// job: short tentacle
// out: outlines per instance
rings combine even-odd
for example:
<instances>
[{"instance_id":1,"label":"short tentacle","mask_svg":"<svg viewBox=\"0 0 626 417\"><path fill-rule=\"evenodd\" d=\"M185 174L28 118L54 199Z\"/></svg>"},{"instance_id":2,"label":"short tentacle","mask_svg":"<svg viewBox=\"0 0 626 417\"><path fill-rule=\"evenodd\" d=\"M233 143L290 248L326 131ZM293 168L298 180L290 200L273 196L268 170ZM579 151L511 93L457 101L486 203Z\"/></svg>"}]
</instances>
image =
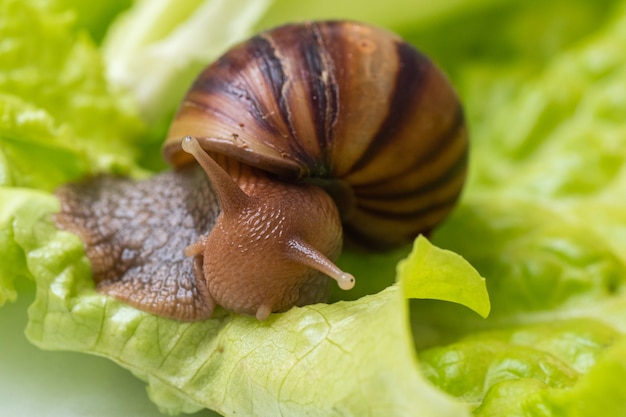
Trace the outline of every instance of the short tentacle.
<instances>
[{"instance_id":1,"label":"short tentacle","mask_svg":"<svg viewBox=\"0 0 626 417\"><path fill-rule=\"evenodd\" d=\"M323 254L316 249L300 239L294 238L288 242L286 255L293 260L323 273L337 281L339 287L343 290L349 290L353 288L355 284L355 280L354 276L343 271L339 268Z\"/></svg>"}]
</instances>

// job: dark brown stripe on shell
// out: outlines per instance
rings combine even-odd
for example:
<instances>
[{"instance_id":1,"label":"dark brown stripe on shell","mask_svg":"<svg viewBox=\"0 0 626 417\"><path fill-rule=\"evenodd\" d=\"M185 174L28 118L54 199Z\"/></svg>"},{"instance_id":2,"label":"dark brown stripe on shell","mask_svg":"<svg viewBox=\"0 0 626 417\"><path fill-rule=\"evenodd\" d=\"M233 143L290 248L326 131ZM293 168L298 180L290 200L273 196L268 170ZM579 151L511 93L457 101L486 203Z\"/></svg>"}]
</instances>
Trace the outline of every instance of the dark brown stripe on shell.
<instances>
[{"instance_id":1,"label":"dark brown stripe on shell","mask_svg":"<svg viewBox=\"0 0 626 417\"><path fill-rule=\"evenodd\" d=\"M404 170L390 177L384 177L377 181L368 183L367 186L355 187L363 190L365 195L367 195L367 188L378 187L382 185L392 183L398 179L404 177L413 171L431 161L435 160L447 151L455 140L460 140L459 135L460 131L465 127L465 120L464 111L460 103L458 103L453 121L448 127L438 138L432 141L434 145L426 153L425 152L415 164L409 166ZM465 143L464 152L466 155L469 147L466 139L463 139ZM453 165L459 162L457 160Z\"/></svg>"},{"instance_id":2,"label":"dark brown stripe on shell","mask_svg":"<svg viewBox=\"0 0 626 417\"><path fill-rule=\"evenodd\" d=\"M420 164L426 161L434 160L448 149L452 144L452 142L459 139L459 132L465 125L465 117L463 108L459 101L454 111L454 117L451 124L444 130L438 138L433 141L435 145L429 150L417 164Z\"/></svg>"},{"instance_id":3,"label":"dark brown stripe on shell","mask_svg":"<svg viewBox=\"0 0 626 417\"><path fill-rule=\"evenodd\" d=\"M392 199L396 198L401 199L413 195L418 195L426 192L433 191L444 185L450 180L457 177L458 173L463 173L467 170L468 156L467 148L468 144L464 141L464 145L462 150L458 154L454 160L442 167L437 167L438 176L429 179L418 187L411 188L410 192L402 191L402 189L408 189L409 182L405 180L406 184L401 187L392 187L393 181L403 181L403 175L411 175L410 170L404 172L403 174L388 178L383 182L372 184L372 183L353 187L355 194L362 198L373 200L378 199ZM413 170L418 169L414 165Z\"/></svg>"},{"instance_id":4,"label":"dark brown stripe on shell","mask_svg":"<svg viewBox=\"0 0 626 417\"><path fill-rule=\"evenodd\" d=\"M356 227L350 223L345 223L341 226L343 227L344 237L345 243L355 245L358 247L363 247L369 249L378 249L396 245L395 242L391 245L385 243L381 243L377 240L374 240L373 237L365 233L363 227ZM405 239L408 243L408 238Z\"/></svg>"},{"instance_id":5,"label":"dark brown stripe on shell","mask_svg":"<svg viewBox=\"0 0 626 417\"><path fill-rule=\"evenodd\" d=\"M451 208L457 200L456 194L454 197L428 206L420 209L409 212L389 213L382 210L378 210L371 208L361 207L357 208L362 212L374 216L401 221L424 218L429 214L448 208Z\"/></svg>"},{"instance_id":6,"label":"dark brown stripe on shell","mask_svg":"<svg viewBox=\"0 0 626 417\"><path fill-rule=\"evenodd\" d=\"M334 71L334 66L323 37L321 25L313 23L301 26L298 31L297 45L289 45L293 50L284 52L295 54L297 58L297 67L293 69L294 73L289 75L293 78L292 82L304 82L309 95L304 101L290 102L283 97L280 103L280 107L286 120L290 127L292 135L296 140L293 146L297 146L296 152L303 152L299 146L298 133L293 127L292 116L298 113L288 106L307 106L315 132L315 139L318 144L321 156L327 157L329 144L332 139L333 129L338 113L338 94ZM313 155L303 155L313 176L323 176L328 165L327 161L310 157Z\"/></svg>"},{"instance_id":7,"label":"dark brown stripe on shell","mask_svg":"<svg viewBox=\"0 0 626 417\"><path fill-rule=\"evenodd\" d=\"M268 85L272 85L272 90L276 90L275 85L281 85L280 79L284 79L282 67L278 68L272 54L268 57L267 52L273 50L269 44L261 36L256 36L234 51L223 56L214 64L215 68L209 67L194 83L191 91L196 94L205 93L209 95L225 94L242 103L242 107L252 115L257 124L271 135L281 135L280 131L270 121L267 116L269 112L251 92L249 87L238 79L237 74L247 74L249 65L258 65L265 77L269 77ZM226 114L209 104L194 101L193 105L206 111L218 114L225 118L233 120L233 127L238 122L233 119L234 115Z\"/></svg>"},{"instance_id":8,"label":"dark brown stripe on shell","mask_svg":"<svg viewBox=\"0 0 626 417\"><path fill-rule=\"evenodd\" d=\"M309 81L317 78L317 73L322 71L322 63L317 52L319 42L315 38L311 23L300 26L288 26L291 30L285 34L286 27L276 32L263 35L271 49L266 51L279 66L283 78L279 80L280 84L276 84L274 95L282 120L289 130L291 138L289 142L289 150L301 163L309 168L309 172L315 169L316 160L302 145L300 138L301 133L295 126L294 119L300 111L299 107L307 106L312 117L316 130L320 130L317 110L313 104L313 99L294 102L290 97L289 90L293 83L305 82L314 97L316 86ZM292 63L293 67L285 68L282 59ZM320 142L319 133L315 139Z\"/></svg>"},{"instance_id":9,"label":"dark brown stripe on shell","mask_svg":"<svg viewBox=\"0 0 626 417\"><path fill-rule=\"evenodd\" d=\"M313 24L311 28L313 42L310 48L305 48L305 61L309 69L308 83L311 96L310 104L316 129L316 135L320 146L321 154L328 157L328 148L333 139L333 128L338 115L338 94L334 63L328 51L329 46L324 43L319 24ZM318 175L324 175L326 172L319 172L321 167L315 170ZM339 44L344 41L340 36L335 43ZM328 167L329 161L323 161L323 166ZM329 27L330 31L338 29Z\"/></svg>"},{"instance_id":10,"label":"dark brown stripe on shell","mask_svg":"<svg viewBox=\"0 0 626 417\"><path fill-rule=\"evenodd\" d=\"M396 52L399 62L399 67L392 97L387 111L387 115L379 130L372 138L369 145L347 175L357 171L371 163L385 146L396 145L390 138L394 137L403 126L407 119L415 114L415 106L419 104L419 96L425 83L424 76L432 66L429 60L410 45L404 42L396 42Z\"/></svg>"},{"instance_id":11,"label":"dark brown stripe on shell","mask_svg":"<svg viewBox=\"0 0 626 417\"><path fill-rule=\"evenodd\" d=\"M310 167L312 159L306 150L299 145L298 133L293 124L292 117L293 113L289 106L294 104L289 102L285 94L286 86L293 76L285 72L284 64L278 55L274 44L271 38L262 35L258 37L258 50L256 51L259 68L264 78L266 83L271 89L274 100L278 105L283 122L289 130L292 140L289 141L291 154L302 164ZM302 103L294 103L297 105L302 105Z\"/></svg>"},{"instance_id":12,"label":"dark brown stripe on shell","mask_svg":"<svg viewBox=\"0 0 626 417\"><path fill-rule=\"evenodd\" d=\"M277 56L274 48L268 39L258 36L251 40L250 50L254 53L255 57L258 62L258 67L265 80L265 84L269 87L272 94L276 102L280 103L281 111L283 111L283 117L287 119L283 103L284 103L283 89L286 82L286 77L282 62Z\"/></svg>"},{"instance_id":13,"label":"dark brown stripe on shell","mask_svg":"<svg viewBox=\"0 0 626 417\"><path fill-rule=\"evenodd\" d=\"M273 97L279 108L281 117L288 128L291 136L296 143L298 139L298 134L292 122L292 115L287 98L285 96L285 86L289 77L285 72L284 66L281 58L277 55L276 46L269 34L263 34L261 39L263 40L264 58L263 63L267 63L261 67L261 71L267 83L272 89ZM299 147L294 147L293 144L291 148L300 158L304 154L304 150Z\"/></svg>"},{"instance_id":14,"label":"dark brown stripe on shell","mask_svg":"<svg viewBox=\"0 0 626 417\"><path fill-rule=\"evenodd\" d=\"M356 226L350 223L343 224L344 240L346 244L370 250L376 250L387 249L400 246L412 242L418 234L428 235L439 221L425 220L419 228L403 226L399 228L401 221L389 226L389 230L385 230L385 233L375 232L371 233L367 233L368 229ZM378 221L372 217L371 222Z\"/></svg>"},{"instance_id":15,"label":"dark brown stripe on shell","mask_svg":"<svg viewBox=\"0 0 626 417\"><path fill-rule=\"evenodd\" d=\"M457 176L461 174L465 175L468 162L468 156L467 152L463 152L451 166L445 172L445 174L438 177L434 180L410 192L398 193L393 193L374 195L361 196L361 198L365 198L369 200L386 200L390 201L397 200L402 200L408 198L414 198L420 195L425 195L444 186L450 181L454 180ZM359 195L357 190L355 190L355 194Z\"/></svg>"}]
</instances>

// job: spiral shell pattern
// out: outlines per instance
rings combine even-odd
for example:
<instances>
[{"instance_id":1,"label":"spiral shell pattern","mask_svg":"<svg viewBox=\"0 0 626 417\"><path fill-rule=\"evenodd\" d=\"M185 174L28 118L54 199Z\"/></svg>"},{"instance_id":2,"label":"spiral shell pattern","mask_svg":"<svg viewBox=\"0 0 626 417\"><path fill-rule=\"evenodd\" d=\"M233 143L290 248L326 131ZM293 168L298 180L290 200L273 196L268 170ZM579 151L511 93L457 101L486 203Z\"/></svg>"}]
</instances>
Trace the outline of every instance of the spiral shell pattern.
<instances>
[{"instance_id":1,"label":"spiral shell pattern","mask_svg":"<svg viewBox=\"0 0 626 417\"><path fill-rule=\"evenodd\" d=\"M312 181L344 194L336 199L344 216L344 230L347 239L368 246L390 246L408 242L418 234L430 231L450 212L463 187L467 169L468 139L463 110L458 98L445 76L427 57L394 34L370 25L347 21L327 21L285 25L260 34L232 48L199 75L184 99L169 132L164 148L165 158L176 167L192 161L180 148L180 138L189 135L197 137L205 150L223 154L291 181Z\"/></svg>"}]
</instances>

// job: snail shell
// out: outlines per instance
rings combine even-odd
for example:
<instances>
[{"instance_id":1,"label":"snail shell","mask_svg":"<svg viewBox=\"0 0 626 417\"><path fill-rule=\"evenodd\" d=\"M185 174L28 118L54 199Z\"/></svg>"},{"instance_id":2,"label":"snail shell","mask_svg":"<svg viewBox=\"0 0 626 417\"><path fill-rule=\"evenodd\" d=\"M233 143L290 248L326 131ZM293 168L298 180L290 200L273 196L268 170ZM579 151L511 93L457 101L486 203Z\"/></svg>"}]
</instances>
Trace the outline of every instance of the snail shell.
<instances>
[{"instance_id":1,"label":"snail shell","mask_svg":"<svg viewBox=\"0 0 626 417\"><path fill-rule=\"evenodd\" d=\"M369 247L385 247L406 243L422 232L428 232L448 214L461 192L466 174L468 141L462 107L453 89L445 77L428 58L394 34L370 25L347 21L328 21L286 25L261 34L233 48L200 74L184 99L164 144L164 158L177 168L192 161L191 156L181 150L180 139L189 135L196 137L205 150L224 155L289 180L316 182L329 190L339 206L347 239Z\"/></svg>"},{"instance_id":2,"label":"snail shell","mask_svg":"<svg viewBox=\"0 0 626 417\"><path fill-rule=\"evenodd\" d=\"M97 179L87 184L65 187L58 192L62 208L56 219L58 225L83 236L99 290L147 311L182 320L198 320L211 316L216 304L228 310L265 319L270 313L325 300L330 276L345 290L354 286L354 278L333 264L342 246L342 227L348 239L366 247L387 247L408 242L421 232L429 232L452 208L461 191L466 173L468 142L462 108L450 84L430 60L395 35L367 24L344 21L330 21L287 25L263 33L237 45L201 73L187 93L172 124L163 148L164 158L177 169L137 184L129 180ZM208 177L194 167L196 161Z\"/></svg>"}]
</instances>

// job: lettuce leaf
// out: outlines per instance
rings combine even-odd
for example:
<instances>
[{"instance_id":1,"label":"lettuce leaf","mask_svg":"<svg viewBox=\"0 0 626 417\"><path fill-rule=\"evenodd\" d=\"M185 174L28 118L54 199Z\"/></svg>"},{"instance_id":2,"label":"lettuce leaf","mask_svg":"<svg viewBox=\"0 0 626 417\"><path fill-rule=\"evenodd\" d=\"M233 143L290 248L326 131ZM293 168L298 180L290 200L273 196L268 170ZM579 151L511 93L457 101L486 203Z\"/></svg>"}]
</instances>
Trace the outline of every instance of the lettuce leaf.
<instances>
[{"instance_id":1,"label":"lettuce leaf","mask_svg":"<svg viewBox=\"0 0 626 417\"><path fill-rule=\"evenodd\" d=\"M21 197L14 199L11 189L25 187L49 191L63 183L99 171L126 173L136 173L134 141L144 128L131 98L123 93L112 90L103 77L99 52L84 33L73 28L74 13L51 1L45 6L20 1L4 0L0 4L0 37L3 46L0 50L0 192L0 247L4 259L0 264L0 306L16 297L15 280L32 276L25 265L23 251L14 243L14 213L21 205ZM31 204L40 206L36 198Z\"/></svg>"},{"instance_id":2,"label":"lettuce leaf","mask_svg":"<svg viewBox=\"0 0 626 417\"><path fill-rule=\"evenodd\" d=\"M493 313L556 308L571 302L592 301L615 294L624 283L624 254L626 215L620 208L626 203L626 174L623 141L626 134L621 115L626 113L625 86L626 66L619 52L626 44L626 11L623 7L612 23L594 39L555 58L550 66L536 79L521 86L509 105L493 110L491 118L474 128L481 139L475 142L472 178L463 206L438 235L438 242L462 254L484 274L491 278L489 290L493 300L507 300L506 304L494 309ZM481 236L481 244L477 245L461 236ZM506 284L498 285L499 280L506 280Z\"/></svg>"},{"instance_id":3,"label":"lettuce leaf","mask_svg":"<svg viewBox=\"0 0 626 417\"><path fill-rule=\"evenodd\" d=\"M29 309L29 321L26 332L30 341L44 349L60 349L96 354L113 360L147 382L149 395L166 413L191 412L207 407L229 414L235 412L244 415L309 414L326 415L331 411L354 415L398 415L420 410L426 415L467 415L467 407L429 385L418 370L408 328L406 302L401 287L393 285L376 294L353 301L295 309L260 323L252 318L223 314L201 323L180 323L152 316L96 293L82 243L76 236L57 230L50 217L58 208L58 201L48 192L60 183L95 171L90 164L104 154L113 165L102 164L100 169L125 172L134 168L135 155L118 157L133 146L140 127L134 112L123 114L129 102L120 94L112 92L102 76L102 66L91 42L71 27L71 13L5 0L9 16L18 21L21 13L29 16L33 39L22 40L19 48L52 30L58 31L49 46L59 52L50 61L38 62L16 59L5 73L16 73L4 100L2 148L7 163L3 165L7 180L0 189L3 252L13 260L2 265L3 298L15 298L14 278L22 274L35 279L37 296ZM469 265L448 252L441 253L422 239L416 249L427 258L434 252L438 260L430 267L404 267L407 282L421 275L436 276L437 265L451 258L456 261L447 274L463 276L470 272L467 281L482 280ZM39 94L26 84L24 72L48 75L48 66L56 77L63 78L69 68L87 83L78 82L70 88L61 81ZM79 107L74 101L55 103L62 94L54 88L66 88L83 97ZM433 298L446 291L435 285L421 295ZM475 285L478 299L486 299L485 286ZM93 117L106 121L106 127L97 130ZM76 60L75 50L81 50L89 63ZM385 343L381 343L377 334L385 328ZM28 81L42 85L45 80L34 77ZM447 299L468 302L452 294ZM320 389L310 390L311 383Z\"/></svg>"},{"instance_id":4,"label":"lettuce leaf","mask_svg":"<svg viewBox=\"0 0 626 417\"><path fill-rule=\"evenodd\" d=\"M332 412L348 415L405 415L418 409L425 416L459 416L468 413L464 406L431 387L418 372L408 328L405 296L399 286L392 286L378 293L355 301L313 305L273 315L266 322L222 312L212 319L196 323L180 323L144 313L95 292L88 262L82 250L82 242L73 235L57 230L40 216L23 215L19 219L21 234L14 238L27 255L27 261L37 283L37 296L29 311L30 320L26 332L30 341L43 348L88 352L110 358L148 382L150 398L168 413L191 412L207 407L223 413L260 416L287 415L327 415ZM482 280L469 265L450 253L444 253L425 243L416 246L417 256L428 258L439 257L430 267L403 266L403 276L408 288L413 277L432 276L453 258L453 266L448 266L449 275L467 275ZM476 297L485 299L485 288L477 290ZM385 329L385 339L378 338L381 329ZM56 200L50 198L51 209Z\"/></svg>"},{"instance_id":5,"label":"lettuce leaf","mask_svg":"<svg viewBox=\"0 0 626 417\"><path fill-rule=\"evenodd\" d=\"M229 46L249 35L253 26L272 0L257 0L253 2L238 0L190 0L183 2L172 0L139 0L113 24L104 40L103 51L107 64L108 77L115 84L131 90L139 105L144 118L154 123L164 118L169 118L176 109L188 87L202 68L212 61Z\"/></svg>"},{"instance_id":6,"label":"lettuce leaf","mask_svg":"<svg viewBox=\"0 0 626 417\"><path fill-rule=\"evenodd\" d=\"M468 268L466 261L460 256L452 252L435 247L424 236L420 236L416 239L414 249L408 258L398 264L398 276L403 286L404 293L407 298L444 300L463 305L471 309L484 318L489 315L490 307L490 302L486 288L485 281L473 268Z\"/></svg>"},{"instance_id":7,"label":"lettuce leaf","mask_svg":"<svg viewBox=\"0 0 626 417\"><path fill-rule=\"evenodd\" d=\"M473 146L489 136L482 132L483 127L491 129L493 113L500 113L500 108L504 106L511 108L511 102L526 83L531 82L561 53L594 36L620 11L622 0L600 0L592 2L585 0L563 0L498 1L492 2L484 0L460 2L451 7L446 20L434 15L423 24L406 25L403 34L444 68L461 94L470 123ZM427 18L428 14L420 14L420 18ZM502 127L510 127L505 123Z\"/></svg>"},{"instance_id":8,"label":"lettuce leaf","mask_svg":"<svg viewBox=\"0 0 626 417\"><path fill-rule=\"evenodd\" d=\"M135 2L132 0L109 0L105 2L87 2L80 0L63 0L59 5L60 8L71 9L75 16L76 22L75 27L88 32L90 36L96 43L100 43L103 39L108 30L110 25L119 14L130 7Z\"/></svg>"},{"instance_id":9,"label":"lettuce leaf","mask_svg":"<svg viewBox=\"0 0 626 417\"><path fill-rule=\"evenodd\" d=\"M0 303L14 299L28 277L36 282L36 297L29 310L28 339L41 348L88 353L108 358L147 382L149 396L165 413L190 412L206 407L242 415L475 415L566 416L624 415L626 355L626 244L624 140L625 88L626 2L617 0L536 2L454 1L395 10L390 4L360 10L364 18L396 25L445 66L467 104L473 143L469 184L459 208L433 238L435 244L458 253L476 267L478 273L461 258L418 238L413 253L397 267L399 284L393 285L393 267L406 251L368 257L353 252L341 261L359 276L359 289L349 300L294 309L262 323L222 312L203 323L178 323L145 314L95 292L80 240L55 228L49 219L59 203L47 192L60 183L99 170L135 174L138 151L149 140L132 100L107 82L99 52L61 2L25 2L0 0L0 34L5 41L0 49L0 265ZM160 15L172 20L143 20L136 10L149 6L139 5L128 19L147 24L138 50L172 38L175 26L189 21L181 10ZM323 5L287 5L279 0L267 16L254 15L243 27L331 13ZM107 17L90 21L79 11L78 20L90 28L105 27ZM111 34L132 34L121 19ZM13 377L0 372L5 387ZM167 117L156 117L152 124L165 124ZM0 361L14 358L0 350ZM47 371L41 365L32 375ZM69 358L86 359L68 352Z\"/></svg>"},{"instance_id":10,"label":"lettuce leaf","mask_svg":"<svg viewBox=\"0 0 626 417\"><path fill-rule=\"evenodd\" d=\"M624 248L626 244L626 160L623 148L626 136L622 118L626 113L626 64L620 51L626 47L626 6L624 2L610 24L585 42L555 57L539 76L519 86L507 104L491 108L491 116L474 127L480 138L474 145L472 180L462 207L436 235L434 241L463 255L486 277L493 308L490 318L482 322L453 306L414 304L411 319L424 371L437 386L473 405L475 415L563 416L624 415L626 388L619 382L626 366L626 263ZM429 338L418 339L420 332Z\"/></svg>"},{"instance_id":11,"label":"lettuce leaf","mask_svg":"<svg viewBox=\"0 0 626 417\"><path fill-rule=\"evenodd\" d=\"M2 123L0 127L0 159L3 163L0 172L0 185L37 188L51 191L57 185L86 174L101 171L128 173L132 171L137 153L132 143L145 128L132 99L119 91L113 91L104 78L101 58L96 48L84 32L72 32L73 13L50 5L47 9L27 2L3 0L0 18L0 38L3 46L0 50L0 113Z\"/></svg>"},{"instance_id":12,"label":"lettuce leaf","mask_svg":"<svg viewBox=\"0 0 626 417\"><path fill-rule=\"evenodd\" d=\"M2 343L0 343L0 390L1 396L0 411L3 416L24 416L69 417L128 415L135 417L154 417L160 414L157 408L146 395L144 383L113 362L101 357L70 352L52 352L41 350L29 342L24 336L24 329L28 321L27 309L34 297L34 281L18 281L19 299L14 303L4 306L0 314L0 328L2 332ZM205 411L195 417L214 417L218 414Z\"/></svg>"},{"instance_id":13,"label":"lettuce leaf","mask_svg":"<svg viewBox=\"0 0 626 417\"><path fill-rule=\"evenodd\" d=\"M22 249L15 241L13 219L16 208L16 202L9 200L10 195L5 195L5 191L0 187L0 199L3 203L0 207L0 248L0 252L6 261L0 263L0 307L4 305L7 301L15 301L17 297L17 291L15 287L15 282L21 279L31 278L26 266L24 254Z\"/></svg>"}]
</instances>

